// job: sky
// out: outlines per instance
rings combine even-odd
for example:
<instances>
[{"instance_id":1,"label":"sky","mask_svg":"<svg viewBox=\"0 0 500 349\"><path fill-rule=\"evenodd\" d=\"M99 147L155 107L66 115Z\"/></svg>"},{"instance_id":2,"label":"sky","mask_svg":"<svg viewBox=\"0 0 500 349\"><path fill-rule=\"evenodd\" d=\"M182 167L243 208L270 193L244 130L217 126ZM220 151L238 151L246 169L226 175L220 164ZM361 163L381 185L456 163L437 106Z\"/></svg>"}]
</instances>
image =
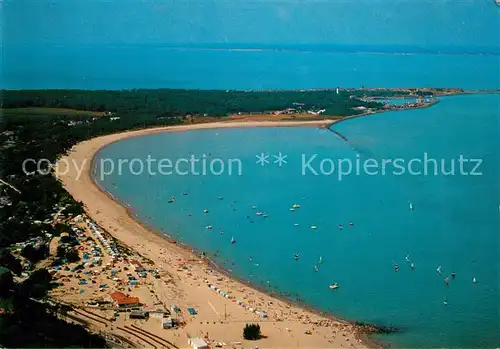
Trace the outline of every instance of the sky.
<instances>
[{"instance_id":1,"label":"sky","mask_svg":"<svg viewBox=\"0 0 500 349\"><path fill-rule=\"evenodd\" d=\"M151 44L201 44L206 43L319 44L380 45L464 46L498 47L500 40L500 6L495 5L494 0L166 0L137 0L63 0L59 1L39 0L0 0L2 45L14 45Z\"/></svg>"}]
</instances>

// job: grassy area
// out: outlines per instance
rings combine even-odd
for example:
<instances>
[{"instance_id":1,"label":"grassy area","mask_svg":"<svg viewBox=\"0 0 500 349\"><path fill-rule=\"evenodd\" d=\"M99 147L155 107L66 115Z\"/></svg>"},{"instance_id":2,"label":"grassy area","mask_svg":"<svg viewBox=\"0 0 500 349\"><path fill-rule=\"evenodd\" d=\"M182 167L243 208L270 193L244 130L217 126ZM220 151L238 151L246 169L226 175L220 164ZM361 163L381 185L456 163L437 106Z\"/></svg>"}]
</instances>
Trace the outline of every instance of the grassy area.
<instances>
[{"instance_id":1,"label":"grassy area","mask_svg":"<svg viewBox=\"0 0 500 349\"><path fill-rule=\"evenodd\" d=\"M35 107L28 107L24 108L18 108L0 109L0 115L38 115L43 116L43 115L66 116L93 116L98 117L104 115L104 112L94 111L88 111L72 109L64 108L57 108Z\"/></svg>"}]
</instances>

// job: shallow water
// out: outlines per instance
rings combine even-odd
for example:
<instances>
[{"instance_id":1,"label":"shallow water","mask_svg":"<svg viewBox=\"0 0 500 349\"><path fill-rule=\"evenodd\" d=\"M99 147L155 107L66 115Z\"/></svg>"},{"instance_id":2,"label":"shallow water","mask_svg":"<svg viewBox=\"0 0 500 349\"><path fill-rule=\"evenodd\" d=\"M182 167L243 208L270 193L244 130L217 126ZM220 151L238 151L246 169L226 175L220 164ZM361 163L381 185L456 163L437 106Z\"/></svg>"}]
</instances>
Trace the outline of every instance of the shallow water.
<instances>
[{"instance_id":1,"label":"shallow water","mask_svg":"<svg viewBox=\"0 0 500 349\"><path fill-rule=\"evenodd\" d=\"M439 105L426 109L386 113L346 121L332 127L350 140L346 143L330 131L313 128L274 128L207 130L153 135L125 140L108 146L97 155L101 158L168 158L172 160L193 155L211 161L216 158L226 161L226 172L221 175L144 175L136 176L125 170L120 177L116 173L105 177L101 184L114 195L131 206L143 221L210 255L218 251L217 262L242 278L275 291L287 292L316 307L351 320L368 321L402 328L401 334L380 337L382 341L408 347L494 347L500 344L498 300L500 201L498 182L500 171L498 120L500 101L499 95L472 95L443 98ZM320 171L320 159L351 159L353 163L371 158L375 160L423 158L425 152L429 158L445 159L448 170L451 159L457 161L460 156L483 159L479 170L483 175L393 175L391 166L387 166L385 175L351 174L338 179L338 171L328 175L301 174L301 157L318 156L312 163L313 170ZM256 154L287 154L287 163L280 167L272 162L264 166L256 164ZM227 159L240 159L242 175L238 176L236 166L231 176L227 172ZM454 270L457 276L447 288L444 280ZM408 253L415 266L413 271L404 259ZM333 292L327 287L337 281L341 287ZM301 204L299 209L289 211L292 204ZM444 270L441 276L435 270L440 264ZM265 212L269 217L256 216L256 211ZM473 165L464 165L464 171L471 172ZM414 211L409 210L408 201L413 203ZM301 254L298 262L294 258L295 252ZM399 264L399 272L394 271L394 263ZM167 203L173 195L175 203Z\"/></svg>"}]
</instances>

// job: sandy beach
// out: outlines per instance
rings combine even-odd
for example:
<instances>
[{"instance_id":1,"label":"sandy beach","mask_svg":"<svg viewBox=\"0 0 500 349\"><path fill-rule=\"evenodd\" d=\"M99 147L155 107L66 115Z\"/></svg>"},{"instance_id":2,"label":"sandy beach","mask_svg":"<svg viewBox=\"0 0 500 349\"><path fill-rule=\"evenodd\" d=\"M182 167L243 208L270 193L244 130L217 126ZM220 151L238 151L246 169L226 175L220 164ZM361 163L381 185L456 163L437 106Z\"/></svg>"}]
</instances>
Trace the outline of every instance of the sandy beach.
<instances>
[{"instance_id":1,"label":"sandy beach","mask_svg":"<svg viewBox=\"0 0 500 349\"><path fill-rule=\"evenodd\" d=\"M177 329L162 329L160 323L154 319L139 321L119 318L113 325L92 324L96 330L114 332L116 326L135 325L159 336L181 348L188 348L188 337L203 337L212 343L219 343L226 348L319 348L368 348L368 342L362 341L354 326L346 322L321 315L273 297L231 277L212 267L198 255L146 228L131 217L128 210L95 185L90 173L92 160L97 151L110 144L128 138L163 132L180 132L201 129L244 127L297 126L323 126L331 124L333 120L307 121L240 121L220 122L157 128L126 132L99 137L78 144L59 161L59 172L66 173L58 175L66 189L75 199L84 203L87 214L104 230L154 264L154 268L161 270L161 277L148 279L147 287L133 289L132 295L140 297L142 302L152 307L154 302L149 295L154 294L163 305L176 304L180 309L196 308L197 316L184 315L185 325ZM246 323L259 323L264 337L257 341L245 341L242 337L242 330ZM240 299L253 308L265 311L269 317L264 319L235 302ZM60 292L60 297L67 302L78 302L81 295ZM230 297L223 297L207 285L214 285L228 293ZM123 336L142 347L148 345L123 332ZM77 168L70 164L76 164L84 170L79 178ZM110 293L115 290L111 287L105 291Z\"/></svg>"}]
</instances>

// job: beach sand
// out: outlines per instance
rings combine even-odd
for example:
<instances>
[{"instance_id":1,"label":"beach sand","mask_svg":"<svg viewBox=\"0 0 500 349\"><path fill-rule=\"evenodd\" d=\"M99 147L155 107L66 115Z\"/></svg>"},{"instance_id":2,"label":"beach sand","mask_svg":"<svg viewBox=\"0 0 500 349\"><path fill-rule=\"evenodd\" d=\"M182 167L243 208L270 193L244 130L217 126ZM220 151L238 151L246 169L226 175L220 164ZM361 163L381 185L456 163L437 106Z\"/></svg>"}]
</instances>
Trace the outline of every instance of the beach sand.
<instances>
[{"instance_id":1,"label":"beach sand","mask_svg":"<svg viewBox=\"0 0 500 349\"><path fill-rule=\"evenodd\" d=\"M331 120L315 121L238 121L165 127L127 132L103 136L79 143L59 161L59 178L68 192L77 200L84 203L87 214L112 236L154 263L154 267L162 270L162 278L150 280L149 287L165 305L175 304L185 311L187 307L194 307L198 312L197 316L184 315L186 326L173 330L162 330L159 320L151 319L146 322L120 318L116 323L99 329L103 331L112 331L110 327L134 324L171 342L182 348L188 348L188 337L208 337L212 343L225 342L225 348L328 348L368 348L368 342L361 340L354 326L346 322L318 314L298 306L273 297L231 277L211 266L199 256L192 253L188 248L179 245L142 226L130 216L128 210L98 188L93 181L90 173L92 158L98 150L114 142L127 138L162 132L178 132L199 129L240 127L297 126L322 126L330 124ZM222 296L208 287L209 282L254 308L266 311L269 318L264 319L237 304L234 300ZM263 338L256 341L246 341L241 337L245 323L260 323ZM145 290L140 296L142 302L152 306ZM83 169L80 176L74 164ZM142 342L135 340L138 345L145 346ZM113 292L112 286L107 292Z\"/></svg>"}]
</instances>

